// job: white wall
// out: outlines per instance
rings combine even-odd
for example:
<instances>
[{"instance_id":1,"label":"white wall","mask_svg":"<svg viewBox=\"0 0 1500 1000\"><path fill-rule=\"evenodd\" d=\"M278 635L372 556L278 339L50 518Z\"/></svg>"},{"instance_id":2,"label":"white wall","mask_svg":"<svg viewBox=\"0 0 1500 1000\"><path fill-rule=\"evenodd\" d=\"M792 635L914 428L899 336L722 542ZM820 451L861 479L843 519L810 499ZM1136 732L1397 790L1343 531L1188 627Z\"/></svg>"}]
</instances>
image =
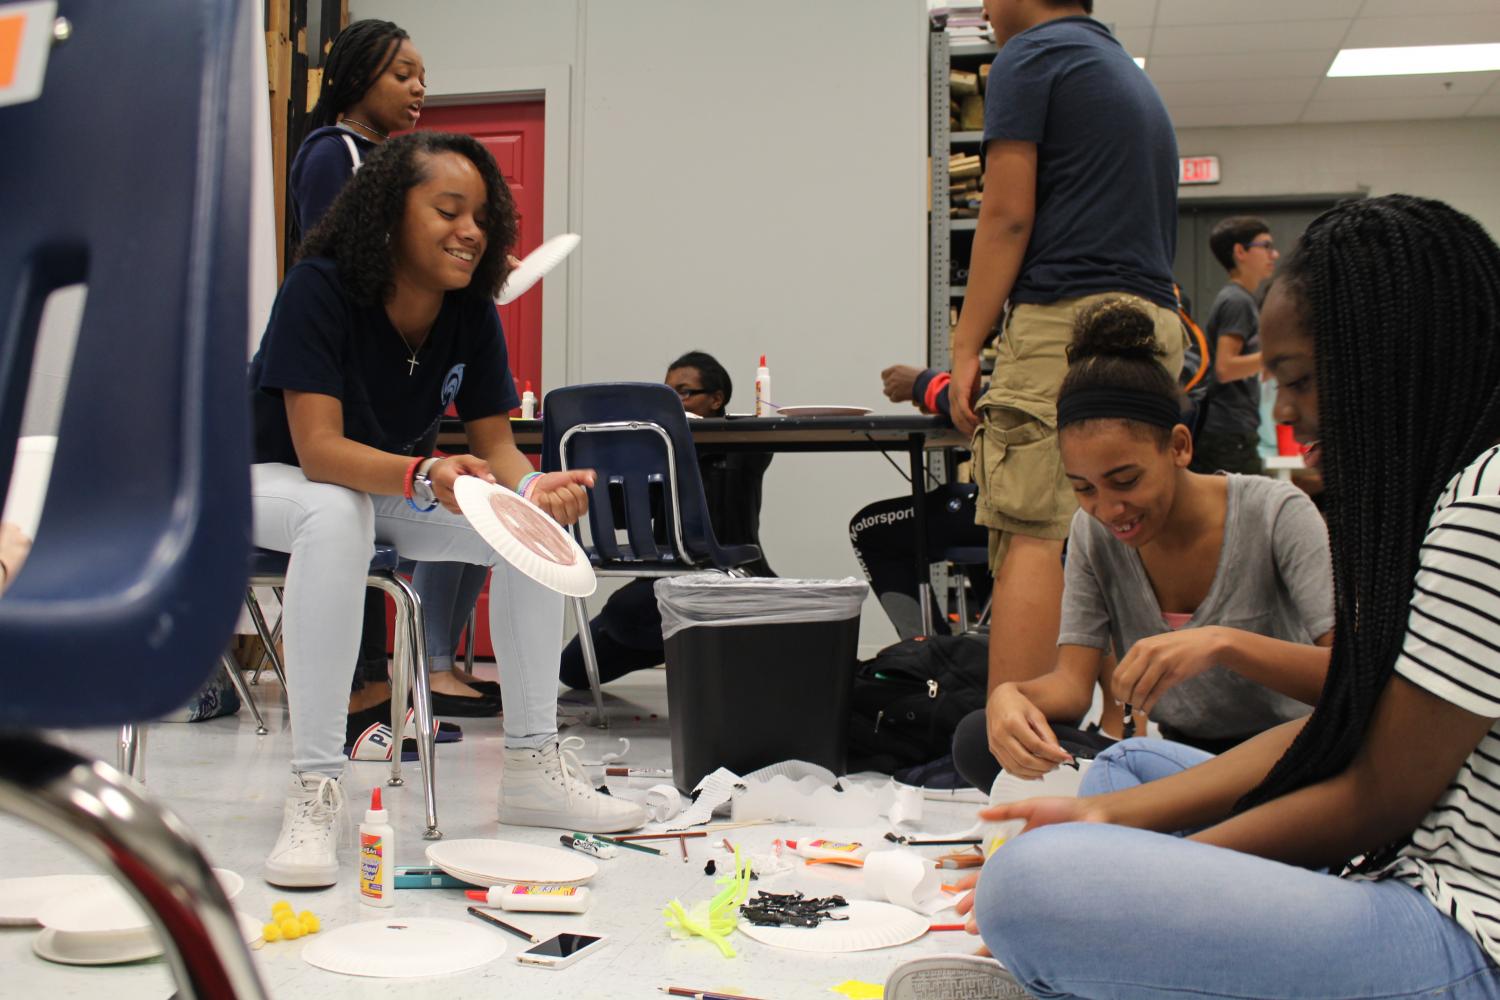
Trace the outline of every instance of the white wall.
<instances>
[{"instance_id":1,"label":"white wall","mask_svg":"<svg viewBox=\"0 0 1500 1000\"><path fill-rule=\"evenodd\" d=\"M857 403L900 412L879 396L878 371L886 364L925 357L926 233L926 40L924 0L759 0L754 4L681 0L445 0L353 0L350 18L385 17L406 27L424 58L433 95L444 93L444 81L496 66L568 66L571 83L568 219L545 218L545 232L577 231L585 238L571 269L566 332L547 324L545 338L566 337L566 381L661 378L670 359L690 348L706 349L725 363L736 383L733 410L749 409L756 358L768 354L778 403ZM834 577L859 574L847 541L847 521L861 504L906 491L906 483L881 457L778 455L768 474L761 536L770 562L784 576ZM874 600L865 607L862 642L868 652L895 638ZM548 370L548 387L565 380Z\"/></svg>"},{"instance_id":2,"label":"white wall","mask_svg":"<svg viewBox=\"0 0 1500 1000\"><path fill-rule=\"evenodd\" d=\"M1473 119L1330 124L1178 130L1179 147L1184 155L1219 155L1223 179L1221 184L1183 191L1185 197L1227 197L1367 191L1372 195L1404 193L1441 199L1478 219L1495 236L1500 237L1500 185L1496 181L1500 152L1500 119Z\"/></svg>"}]
</instances>

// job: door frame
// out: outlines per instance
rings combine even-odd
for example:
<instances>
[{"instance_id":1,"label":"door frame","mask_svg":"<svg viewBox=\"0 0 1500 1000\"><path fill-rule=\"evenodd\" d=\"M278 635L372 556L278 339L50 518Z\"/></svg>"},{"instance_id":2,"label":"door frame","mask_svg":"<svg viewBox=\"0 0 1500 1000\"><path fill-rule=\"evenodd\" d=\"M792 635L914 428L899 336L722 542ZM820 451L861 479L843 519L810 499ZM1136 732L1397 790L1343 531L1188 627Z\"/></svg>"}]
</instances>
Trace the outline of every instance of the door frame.
<instances>
[{"instance_id":1,"label":"door frame","mask_svg":"<svg viewBox=\"0 0 1500 1000\"><path fill-rule=\"evenodd\" d=\"M574 145L571 70L566 64L525 67L498 66L441 73L425 100L435 106L509 102L540 99L544 102L543 239L578 229L574 169L571 152ZM573 368L579 355L581 304L581 253L575 253L542 283L542 382L539 393L575 381Z\"/></svg>"}]
</instances>

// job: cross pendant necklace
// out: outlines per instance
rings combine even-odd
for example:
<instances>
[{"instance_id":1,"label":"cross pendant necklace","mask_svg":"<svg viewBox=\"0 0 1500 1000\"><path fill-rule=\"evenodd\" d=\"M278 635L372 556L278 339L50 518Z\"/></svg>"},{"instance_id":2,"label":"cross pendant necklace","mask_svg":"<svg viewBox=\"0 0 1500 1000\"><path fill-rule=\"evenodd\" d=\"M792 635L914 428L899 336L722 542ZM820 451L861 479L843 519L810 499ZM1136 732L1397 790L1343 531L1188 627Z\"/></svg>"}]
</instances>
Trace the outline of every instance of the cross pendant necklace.
<instances>
[{"instance_id":1,"label":"cross pendant necklace","mask_svg":"<svg viewBox=\"0 0 1500 1000\"><path fill-rule=\"evenodd\" d=\"M409 377L414 375L415 369L421 362L417 360L417 356L427 340L431 330L431 326L414 349L398 329L396 331L401 340L403 347L410 353L407 362L409 368L408 373Z\"/></svg>"}]
</instances>

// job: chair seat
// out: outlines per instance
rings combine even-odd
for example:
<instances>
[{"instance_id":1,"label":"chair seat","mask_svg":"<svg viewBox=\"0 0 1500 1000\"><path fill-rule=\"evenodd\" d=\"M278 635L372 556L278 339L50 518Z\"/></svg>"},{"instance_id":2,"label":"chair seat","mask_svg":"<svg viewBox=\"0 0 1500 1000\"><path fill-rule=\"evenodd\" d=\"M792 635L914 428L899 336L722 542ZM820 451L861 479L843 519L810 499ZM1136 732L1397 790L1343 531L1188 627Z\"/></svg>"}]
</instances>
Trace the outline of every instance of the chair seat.
<instances>
[{"instance_id":1,"label":"chair seat","mask_svg":"<svg viewBox=\"0 0 1500 1000\"><path fill-rule=\"evenodd\" d=\"M250 572L252 576L278 576L285 575L289 562L289 554L262 548L254 548L251 557ZM395 571L399 561L399 557L396 547L377 543L374 548L373 556L370 565L370 572Z\"/></svg>"},{"instance_id":2,"label":"chair seat","mask_svg":"<svg viewBox=\"0 0 1500 1000\"><path fill-rule=\"evenodd\" d=\"M695 563L686 564L669 553L662 553L662 558L647 560L629 560L625 559L611 560L603 558L595 548L587 547L585 552L595 570L601 572L640 572L643 576L659 570L686 572L699 569L714 569L715 565L712 559L705 556ZM757 560L762 556L758 546L750 544L734 545L720 546L720 551L726 558L725 567L738 567Z\"/></svg>"},{"instance_id":3,"label":"chair seat","mask_svg":"<svg viewBox=\"0 0 1500 1000\"><path fill-rule=\"evenodd\" d=\"M963 565L983 565L989 563L989 554L986 546L955 546L936 550L931 553L932 560Z\"/></svg>"}]
</instances>

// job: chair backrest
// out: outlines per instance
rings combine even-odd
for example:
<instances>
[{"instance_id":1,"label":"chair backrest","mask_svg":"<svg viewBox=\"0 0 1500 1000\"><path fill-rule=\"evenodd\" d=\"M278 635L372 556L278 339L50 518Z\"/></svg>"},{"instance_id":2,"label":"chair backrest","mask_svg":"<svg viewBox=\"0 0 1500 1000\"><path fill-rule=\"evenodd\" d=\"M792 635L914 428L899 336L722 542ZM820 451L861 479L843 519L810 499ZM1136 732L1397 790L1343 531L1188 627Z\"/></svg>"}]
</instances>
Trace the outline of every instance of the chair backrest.
<instances>
[{"instance_id":1,"label":"chair backrest","mask_svg":"<svg viewBox=\"0 0 1500 1000\"><path fill-rule=\"evenodd\" d=\"M546 394L543 411L543 463L548 472L562 468L565 436L567 468L593 468L598 478L590 496L589 520L593 550L603 562L639 562L729 568L727 559L712 532L695 448L681 401L674 390L662 383L596 383L559 388ZM640 425L635 429L597 427L633 423ZM685 553L675 551L679 529Z\"/></svg>"},{"instance_id":2,"label":"chair backrest","mask_svg":"<svg viewBox=\"0 0 1500 1000\"><path fill-rule=\"evenodd\" d=\"M242 599L249 545L248 428L245 377L253 101L251 37L260 29L241 0L70 0L59 7L72 23L71 38L51 50L43 92L36 101L0 108L0 345L0 497L7 489L42 307L51 290L82 281L88 286L46 503L29 560L0 602L0 728L88 726L154 718L181 704L214 670Z\"/></svg>"}]
</instances>

